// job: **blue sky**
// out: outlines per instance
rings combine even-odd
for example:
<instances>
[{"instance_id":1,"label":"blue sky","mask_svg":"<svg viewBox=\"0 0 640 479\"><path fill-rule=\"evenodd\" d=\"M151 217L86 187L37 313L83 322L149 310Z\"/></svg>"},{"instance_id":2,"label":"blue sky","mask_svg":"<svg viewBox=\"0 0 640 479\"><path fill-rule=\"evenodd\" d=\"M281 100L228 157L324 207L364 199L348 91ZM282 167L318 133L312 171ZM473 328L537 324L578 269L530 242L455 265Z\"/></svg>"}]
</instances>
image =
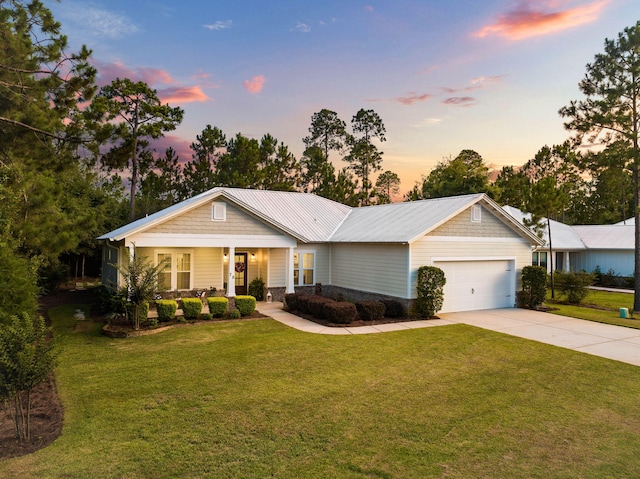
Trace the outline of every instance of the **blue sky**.
<instances>
[{"instance_id":1,"label":"blue sky","mask_svg":"<svg viewBox=\"0 0 640 479\"><path fill-rule=\"evenodd\" d=\"M188 146L208 123L221 128L229 138L239 132L258 139L268 132L286 144L300 158L312 114L324 108L336 111L347 124L360 108L376 110L386 125L387 141L379 146L383 153L383 169L399 173L404 192L442 160L465 149L474 149L493 167L524 164L541 146L562 143L569 135L556 111L580 95L577 85L585 72L585 65L603 50L604 38L615 38L620 31L640 20L640 3L636 0L481 0L298 1L138 0L64 0L60 3L44 0L62 26L74 51L83 43L93 50L93 61L99 71L102 85L118 76L145 81L158 91L161 100L185 109L185 120L177 130L168 134L161 148L173 145L184 162L192 157ZM344 166L336 153L332 158L337 167Z\"/></svg>"}]
</instances>

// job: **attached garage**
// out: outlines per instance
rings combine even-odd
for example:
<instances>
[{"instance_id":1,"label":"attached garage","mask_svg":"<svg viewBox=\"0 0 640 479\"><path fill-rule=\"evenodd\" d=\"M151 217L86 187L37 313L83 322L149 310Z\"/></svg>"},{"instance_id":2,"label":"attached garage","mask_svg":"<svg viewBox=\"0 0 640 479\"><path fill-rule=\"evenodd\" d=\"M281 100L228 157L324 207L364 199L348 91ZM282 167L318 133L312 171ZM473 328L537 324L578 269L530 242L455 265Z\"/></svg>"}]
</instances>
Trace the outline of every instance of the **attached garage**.
<instances>
[{"instance_id":1,"label":"attached garage","mask_svg":"<svg viewBox=\"0 0 640 479\"><path fill-rule=\"evenodd\" d=\"M515 271L515 258L497 259L491 258L467 259L458 259L443 258L435 260L433 264L443 270L445 274L446 282L444 289L444 303L441 312L451 312L513 307L515 303L516 276Z\"/></svg>"}]
</instances>

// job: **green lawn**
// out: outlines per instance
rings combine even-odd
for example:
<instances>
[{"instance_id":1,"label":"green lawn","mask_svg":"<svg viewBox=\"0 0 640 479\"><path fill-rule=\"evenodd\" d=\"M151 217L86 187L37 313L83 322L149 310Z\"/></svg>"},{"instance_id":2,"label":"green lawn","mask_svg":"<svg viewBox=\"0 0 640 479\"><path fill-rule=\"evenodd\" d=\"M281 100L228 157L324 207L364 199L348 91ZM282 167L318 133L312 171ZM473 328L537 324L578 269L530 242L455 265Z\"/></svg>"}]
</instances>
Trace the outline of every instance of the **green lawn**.
<instances>
[{"instance_id":1,"label":"green lawn","mask_svg":"<svg viewBox=\"0 0 640 479\"><path fill-rule=\"evenodd\" d=\"M622 319L619 312L620 308L627 308L631 314L633 307L633 294L594 290L590 290L582 305L571 305L558 303L557 301L551 301L549 293L546 304L556 309L551 310L550 313L566 316L633 328L640 329L640 319L637 314L633 317L637 319Z\"/></svg>"},{"instance_id":2,"label":"green lawn","mask_svg":"<svg viewBox=\"0 0 640 479\"><path fill-rule=\"evenodd\" d=\"M50 446L31 455L0 462L1 478L410 478L595 478L636 477L640 468L640 368L576 352L463 325L456 325L373 335L329 336L303 333L267 319L193 325L141 338L112 339L102 336L94 325L72 319L76 305L52 310L53 323L63 349L56 377L66 413L62 436Z\"/></svg>"}]
</instances>

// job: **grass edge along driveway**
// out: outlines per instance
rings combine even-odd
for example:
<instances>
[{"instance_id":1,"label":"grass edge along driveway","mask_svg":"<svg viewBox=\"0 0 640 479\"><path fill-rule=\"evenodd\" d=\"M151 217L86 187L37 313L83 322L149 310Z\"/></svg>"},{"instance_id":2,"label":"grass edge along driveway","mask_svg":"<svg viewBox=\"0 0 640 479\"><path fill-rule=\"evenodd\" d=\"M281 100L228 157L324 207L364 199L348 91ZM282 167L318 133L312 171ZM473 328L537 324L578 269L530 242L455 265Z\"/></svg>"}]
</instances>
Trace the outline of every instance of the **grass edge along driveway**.
<instances>
[{"instance_id":1,"label":"grass edge along driveway","mask_svg":"<svg viewBox=\"0 0 640 479\"><path fill-rule=\"evenodd\" d=\"M49 312L63 349L56 377L65 409L65 425L61 437L49 447L31 455L0 462L0 478L265 478L380 478L494 478L574 478L633 477L640 469L640 407L640 368L481 329L459 325L371 335L327 336L298 332L269 319L195 325L140 338L112 339L101 336L97 325L74 320L75 304Z\"/></svg>"}]
</instances>

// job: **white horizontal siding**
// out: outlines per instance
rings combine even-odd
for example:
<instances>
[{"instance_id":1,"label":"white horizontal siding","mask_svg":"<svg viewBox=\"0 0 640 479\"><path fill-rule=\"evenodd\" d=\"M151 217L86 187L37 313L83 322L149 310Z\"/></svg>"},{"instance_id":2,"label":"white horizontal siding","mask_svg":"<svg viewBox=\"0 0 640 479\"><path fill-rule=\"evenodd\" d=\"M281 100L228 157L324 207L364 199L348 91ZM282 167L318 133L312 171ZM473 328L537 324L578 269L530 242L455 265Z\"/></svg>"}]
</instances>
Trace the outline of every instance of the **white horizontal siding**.
<instances>
[{"instance_id":1,"label":"white horizontal siding","mask_svg":"<svg viewBox=\"0 0 640 479\"><path fill-rule=\"evenodd\" d=\"M193 282L194 289L207 289L211 287L218 289L223 289L222 252L222 248L196 248L194 251L194 265L193 269L194 273Z\"/></svg>"},{"instance_id":2,"label":"white horizontal siding","mask_svg":"<svg viewBox=\"0 0 640 479\"><path fill-rule=\"evenodd\" d=\"M408 245L400 245L390 244L382 245L360 244L332 244L331 249L332 255L331 266L331 285L357 290L394 296L403 298L407 297Z\"/></svg>"},{"instance_id":3,"label":"white horizontal siding","mask_svg":"<svg viewBox=\"0 0 640 479\"><path fill-rule=\"evenodd\" d=\"M287 249L276 248L278 249L269 249L269 270L267 283L267 287L286 287L286 275L285 277L286 267Z\"/></svg>"}]
</instances>

